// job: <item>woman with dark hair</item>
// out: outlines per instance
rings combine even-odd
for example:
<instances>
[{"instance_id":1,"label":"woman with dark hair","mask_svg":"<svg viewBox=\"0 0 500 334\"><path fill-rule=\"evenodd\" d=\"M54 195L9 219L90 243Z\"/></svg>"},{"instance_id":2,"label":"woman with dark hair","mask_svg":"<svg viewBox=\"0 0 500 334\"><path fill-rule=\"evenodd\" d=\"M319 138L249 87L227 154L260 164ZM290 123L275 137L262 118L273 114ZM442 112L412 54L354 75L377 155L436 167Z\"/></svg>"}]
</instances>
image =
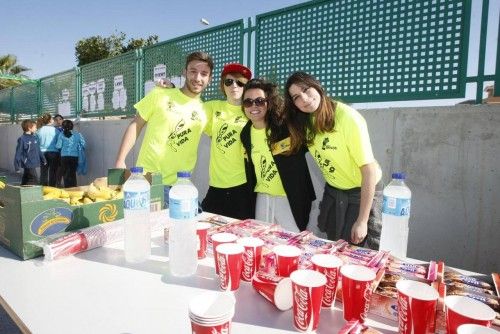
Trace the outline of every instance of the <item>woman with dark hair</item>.
<instances>
[{"instance_id":1,"label":"woman with dark hair","mask_svg":"<svg viewBox=\"0 0 500 334\"><path fill-rule=\"evenodd\" d=\"M40 169L41 175L40 179L41 185L55 187L57 184L57 173L60 163L60 153L56 146L57 139L59 132L53 125L53 119L51 115L45 112L39 119L41 125L36 132L40 148L47 161L47 165L41 165Z\"/></svg>"},{"instance_id":2,"label":"woman with dark hair","mask_svg":"<svg viewBox=\"0 0 500 334\"><path fill-rule=\"evenodd\" d=\"M283 118L283 102L275 84L259 79L252 79L245 85L243 93L243 109L249 120L241 132L241 139L246 152L246 169L249 186L257 193L256 208L256 218L267 222L280 224L284 229L296 232L305 230L308 224L312 201L316 199L305 156L306 149L302 147L294 152L290 151L290 136L287 126Z\"/></svg>"},{"instance_id":3,"label":"woman with dark hair","mask_svg":"<svg viewBox=\"0 0 500 334\"><path fill-rule=\"evenodd\" d=\"M288 78L285 88L285 102L286 118L290 125L291 141L291 151L296 152L306 144L326 180L325 188L318 219L318 227L327 234L329 239L334 240L341 238L354 244L364 246L367 241L367 233L370 237L368 247L378 248L380 228L380 214L374 210L375 185L381 180L381 170L374 157L365 119L353 108L329 98L321 85L313 76L303 72L296 72Z\"/></svg>"},{"instance_id":4,"label":"woman with dark hair","mask_svg":"<svg viewBox=\"0 0 500 334\"><path fill-rule=\"evenodd\" d=\"M77 186L76 173L78 165L79 150L84 149L85 147L85 140L82 134L73 131L73 122L70 120L64 120L62 123L63 132L58 137L56 148L61 149L61 167L63 178L65 188L73 187Z\"/></svg>"}]
</instances>

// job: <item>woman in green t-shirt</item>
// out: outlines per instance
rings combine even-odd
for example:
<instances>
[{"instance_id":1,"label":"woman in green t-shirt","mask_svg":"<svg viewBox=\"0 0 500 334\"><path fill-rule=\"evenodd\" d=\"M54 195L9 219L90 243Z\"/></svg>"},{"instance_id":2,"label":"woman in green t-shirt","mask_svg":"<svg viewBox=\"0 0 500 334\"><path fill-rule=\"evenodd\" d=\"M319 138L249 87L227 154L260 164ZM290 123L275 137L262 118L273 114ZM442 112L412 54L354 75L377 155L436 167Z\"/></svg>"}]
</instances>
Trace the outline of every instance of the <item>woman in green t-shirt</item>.
<instances>
[{"instance_id":1,"label":"woman in green t-shirt","mask_svg":"<svg viewBox=\"0 0 500 334\"><path fill-rule=\"evenodd\" d=\"M365 246L369 235L368 246L377 249L380 232L380 213L376 210L374 198L376 185L381 178L381 170L374 157L365 119L355 109L327 97L321 84L312 76L303 72L295 72L287 81L285 88L285 103L286 117L290 125L291 137L291 150L295 151L306 145L326 180L325 188L318 219L318 227L327 234L329 239L334 240L341 238L353 244Z\"/></svg>"},{"instance_id":2,"label":"woman in green t-shirt","mask_svg":"<svg viewBox=\"0 0 500 334\"><path fill-rule=\"evenodd\" d=\"M239 219L255 218L255 195L253 190L249 190L245 173L243 149L240 137L241 130L248 120L241 108L243 86L253 77L250 69L238 63L225 64L221 74L220 88L227 100L216 100L205 102L204 106L208 122L204 132L211 137L209 168L209 189L202 203L203 210L209 212Z\"/></svg>"},{"instance_id":3,"label":"woman in green t-shirt","mask_svg":"<svg viewBox=\"0 0 500 334\"><path fill-rule=\"evenodd\" d=\"M257 192L256 213L257 219L281 225L284 229L294 232L303 231L307 228L312 201L316 198L305 158L306 148L292 153L289 149L290 140L288 128L282 117L282 110L283 102L276 85L260 79L252 79L245 86L243 96L243 109L249 120L240 134L246 153L246 169L249 186Z\"/></svg>"},{"instance_id":4,"label":"woman in green t-shirt","mask_svg":"<svg viewBox=\"0 0 500 334\"><path fill-rule=\"evenodd\" d=\"M240 138L241 130L248 120L241 108L241 103L244 85L251 79L252 73L250 69L239 63L229 63L224 66L221 74L220 89L226 98L225 100L213 100L204 103L204 108L207 118L207 124L204 131L211 139L209 167L209 188L201 205L204 211L229 217L240 219L255 218L255 193L249 189L245 173L244 160L244 152ZM174 85L166 80L160 80L157 85L168 89Z\"/></svg>"}]
</instances>

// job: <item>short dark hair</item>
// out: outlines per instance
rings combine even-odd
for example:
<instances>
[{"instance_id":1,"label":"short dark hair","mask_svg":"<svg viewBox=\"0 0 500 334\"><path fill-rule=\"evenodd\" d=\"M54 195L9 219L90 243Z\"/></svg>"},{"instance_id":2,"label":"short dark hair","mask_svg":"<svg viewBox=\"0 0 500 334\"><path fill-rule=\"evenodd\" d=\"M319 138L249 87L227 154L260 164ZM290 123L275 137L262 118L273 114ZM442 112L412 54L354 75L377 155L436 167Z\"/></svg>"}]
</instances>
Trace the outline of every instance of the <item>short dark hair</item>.
<instances>
[{"instance_id":1,"label":"short dark hair","mask_svg":"<svg viewBox=\"0 0 500 334\"><path fill-rule=\"evenodd\" d=\"M193 61L199 61L206 62L210 69L210 75L212 75L214 67L214 63L212 58L208 53L200 51L195 51L197 52L193 52L186 57L185 69L187 69L189 63Z\"/></svg>"},{"instance_id":2,"label":"short dark hair","mask_svg":"<svg viewBox=\"0 0 500 334\"><path fill-rule=\"evenodd\" d=\"M55 114L53 117L54 118L58 117L62 119L63 121L64 119L64 117L63 116L59 114Z\"/></svg>"},{"instance_id":3,"label":"short dark hair","mask_svg":"<svg viewBox=\"0 0 500 334\"><path fill-rule=\"evenodd\" d=\"M62 127L64 136L68 138L72 136L72 134L71 130L73 130L73 122L70 120L64 120L62 124Z\"/></svg>"},{"instance_id":4,"label":"short dark hair","mask_svg":"<svg viewBox=\"0 0 500 334\"><path fill-rule=\"evenodd\" d=\"M27 120L23 120L21 124L22 130L25 132L29 131L30 128L35 124L37 124L34 121L30 119L25 119Z\"/></svg>"}]
</instances>

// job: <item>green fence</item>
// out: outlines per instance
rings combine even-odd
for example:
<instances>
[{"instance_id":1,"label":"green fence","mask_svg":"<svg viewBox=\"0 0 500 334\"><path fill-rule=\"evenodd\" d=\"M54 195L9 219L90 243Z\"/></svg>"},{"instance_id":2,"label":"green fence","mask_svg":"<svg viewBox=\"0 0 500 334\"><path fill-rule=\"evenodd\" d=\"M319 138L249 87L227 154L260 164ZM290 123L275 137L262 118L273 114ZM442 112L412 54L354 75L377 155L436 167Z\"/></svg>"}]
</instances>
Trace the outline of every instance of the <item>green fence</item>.
<instances>
[{"instance_id":1,"label":"green fence","mask_svg":"<svg viewBox=\"0 0 500 334\"><path fill-rule=\"evenodd\" d=\"M468 45L468 15L470 8L466 8L465 1L444 0L404 1L343 0L314 2L293 7L286 11L277 11L257 16L256 63L256 74L276 77L282 84L291 73L301 70L314 74L325 86L329 93L348 102L361 102L448 98L462 97L465 93L465 80Z\"/></svg>"},{"instance_id":2,"label":"green fence","mask_svg":"<svg viewBox=\"0 0 500 334\"><path fill-rule=\"evenodd\" d=\"M81 96L81 101L80 117L88 117L122 115L133 114L134 110L133 106L138 100L136 94L138 87L137 79L139 74L137 69L140 51L130 51L130 52L111 58L85 65L80 68Z\"/></svg>"},{"instance_id":3,"label":"green fence","mask_svg":"<svg viewBox=\"0 0 500 334\"><path fill-rule=\"evenodd\" d=\"M195 50L207 51L215 60L214 79L203 95L204 99L222 98L217 83L223 64L231 62L254 63L254 75L270 78L282 86L290 74L299 69L313 74L323 83L330 94L347 102L365 102L465 98L466 83L477 82L476 103L482 102L483 81L495 81L495 92L500 91L500 51L496 53L496 73L491 75L484 75L486 40L489 16L499 14L488 12L489 0L483 0L482 7L478 75L467 77L467 69L472 0L321 0L308 2L257 16L253 25L248 18L246 28L243 19L161 43L40 79L35 83L27 83L17 87L0 91L0 122L14 122L20 119L33 118L42 113L59 113L69 117L132 116L135 112L133 105L153 87L155 78L166 77L178 85L184 84L182 74L186 55Z\"/></svg>"},{"instance_id":4,"label":"green fence","mask_svg":"<svg viewBox=\"0 0 500 334\"><path fill-rule=\"evenodd\" d=\"M40 113L61 114L76 117L77 87L76 74L77 74L76 70L71 70L63 72L40 79Z\"/></svg>"},{"instance_id":5,"label":"green fence","mask_svg":"<svg viewBox=\"0 0 500 334\"><path fill-rule=\"evenodd\" d=\"M218 79L218 73L221 73L223 65L230 62L243 62L243 42L244 33L243 20L236 21L197 33L188 35L158 44L144 49L144 60L143 64L144 81L146 89L141 90L141 98L144 92L153 85L154 78L160 76L168 77L177 85L182 84L182 72L185 66L185 59L188 54L194 51L200 50L208 53L213 57L215 65L214 72L214 78L212 82L202 95L204 99L222 98L222 94L219 90Z\"/></svg>"}]
</instances>

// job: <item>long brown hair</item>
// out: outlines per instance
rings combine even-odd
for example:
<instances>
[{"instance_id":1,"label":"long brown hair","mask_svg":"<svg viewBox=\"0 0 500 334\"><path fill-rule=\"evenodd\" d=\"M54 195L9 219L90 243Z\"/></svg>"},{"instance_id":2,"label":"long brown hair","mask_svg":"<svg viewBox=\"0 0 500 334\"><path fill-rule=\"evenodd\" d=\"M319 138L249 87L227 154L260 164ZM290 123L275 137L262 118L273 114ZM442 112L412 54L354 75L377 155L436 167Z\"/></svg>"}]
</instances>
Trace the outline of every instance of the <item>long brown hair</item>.
<instances>
[{"instance_id":1,"label":"long brown hair","mask_svg":"<svg viewBox=\"0 0 500 334\"><path fill-rule=\"evenodd\" d=\"M309 74L304 72L296 72L288 78L285 87L285 116L290 133L291 141L291 151L296 152L304 145L311 146L317 133L330 132L334 130L335 124L335 114L336 102L327 96L325 91L321 84L316 78ZM310 114L302 112L294 103L289 91L290 87L294 84L303 89L313 88L318 92L321 98L320 104L317 110Z\"/></svg>"},{"instance_id":2,"label":"long brown hair","mask_svg":"<svg viewBox=\"0 0 500 334\"><path fill-rule=\"evenodd\" d=\"M242 97L244 98L246 92L251 89L261 89L265 94L267 102L267 111L265 116L266 126L266 135L269 146L279 141L280 131L279 133L279 128L283 121L283 100L280 95L277 85L262 79L252 79L245 84ZM242 109L244 112L244 108L242 104Z\"/></svg>"}]
</instances>

